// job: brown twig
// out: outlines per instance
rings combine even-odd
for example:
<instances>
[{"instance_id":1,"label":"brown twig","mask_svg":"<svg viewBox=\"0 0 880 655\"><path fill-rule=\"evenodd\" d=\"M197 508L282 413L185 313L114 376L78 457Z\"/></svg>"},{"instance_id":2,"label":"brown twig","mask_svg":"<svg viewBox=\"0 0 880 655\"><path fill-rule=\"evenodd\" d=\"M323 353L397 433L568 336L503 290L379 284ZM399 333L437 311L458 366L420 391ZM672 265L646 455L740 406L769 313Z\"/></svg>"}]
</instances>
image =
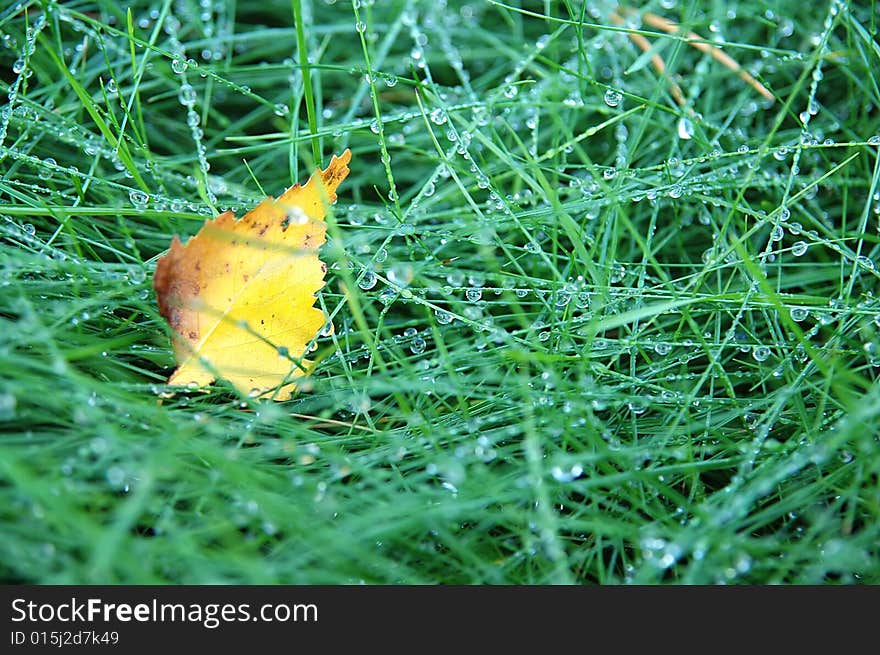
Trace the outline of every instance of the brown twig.
<instances>
[{"instance_id":1,"label":"brown twig","mask_svg":"<svg viewBox=\"0 0 880 655\"><path fill-rule=\"evenodd\" d=\"M709 43L697 33L689 31L683 34L688 45L708 54L721 64L737 73L740 78L770 102L774 102L775 98L773 94L720 48ZM671 34L680 34L680 27L677 23L652 13L646 12L640 16L643 22L655 28ZM640 34L630 33L629 38L641 49L646 52L651 48L650 42ZM679 105L685 105L684 96L679 87L670 80L672 94ZM665 71L665 65L659 54L651 57L652 66L662 75ZM618 24L623 24L623 19L620 14L615 11L611 14L611 20ZM622 7L621 11L631 14L637 10Z\"/></svg>"},{"instance_id":2,"label":"brown twig","mask_svg":"<svg viewBox=\"0 0 880 655\"><path fill-rule=\"evenodd\" d=\"M670 92L677 103L681 106L686 106L686 99L679 85L670 78L667 77L670 85ZM626 34L643 52L647 52L651 50L651 44L642 34L633 33ZM651 63L659 75L662 77L666 76L666 69L664 59L656 54L651 57ZM610 16L612 21L619 25L624 23L624 19L614 10Z\"/></svg>"}]
</instances>

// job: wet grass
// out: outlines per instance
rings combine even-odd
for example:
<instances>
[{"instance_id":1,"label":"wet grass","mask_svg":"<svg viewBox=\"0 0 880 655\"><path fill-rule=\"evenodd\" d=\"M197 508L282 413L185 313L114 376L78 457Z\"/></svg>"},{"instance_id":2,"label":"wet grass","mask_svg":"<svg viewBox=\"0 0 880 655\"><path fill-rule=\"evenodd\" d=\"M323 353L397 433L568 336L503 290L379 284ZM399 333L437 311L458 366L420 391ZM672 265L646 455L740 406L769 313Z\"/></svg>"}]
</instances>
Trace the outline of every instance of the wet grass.
<instances>
[{"instance_id":1,"label":"wet grass","mask_svg":"<svg viewBox=\"0 0 880 655\"><path fill-rule=\"evenodd\" d=\"M130 15L111 2L22 2L1 12L0 86L10 101L0 112L0 572L3 581L51 583L839 583L880 582L880 387L880 250L878 246L880 111L876 6L835 2L821 11L798 1L651 5L647 7L717 42L775 94L773 103L684 39L635 22L615 24L611 5L587 3L415 2L263 2L256 14L235 3L132 3ZM336 333L317 339L318 364L305 392L284 404L239 397L221 382L205 393L166 395L174 355L150 285L155 262L175 234L190 235L220 209L248 210L266 193L278 193L348 146L354 154L322 255L331 267L319 303L333 320ZM647 36L688 101L683 108L628 34Z\"/></svg>"}]
</instances>

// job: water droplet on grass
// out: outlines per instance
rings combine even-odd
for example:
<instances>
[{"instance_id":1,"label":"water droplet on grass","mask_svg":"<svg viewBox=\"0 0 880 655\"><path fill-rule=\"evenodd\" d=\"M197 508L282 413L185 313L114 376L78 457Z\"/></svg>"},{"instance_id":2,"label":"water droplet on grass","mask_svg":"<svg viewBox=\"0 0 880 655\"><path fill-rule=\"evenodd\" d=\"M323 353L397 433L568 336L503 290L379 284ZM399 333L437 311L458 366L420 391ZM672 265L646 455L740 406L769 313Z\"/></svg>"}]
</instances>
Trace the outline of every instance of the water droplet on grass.
<instances>
[{"instance_id":1,"label":"water droplet on grass","mask_svg":"<svg viewBox=\"0 0 880 655\"><path fill-rule=\"evenodd\" d=\"M194 88L190 84L186 83L180 87L178 94L178 99L181 104L188 106L195 104L196 100L196 94Z\"/></svg>"},{"instance_id":2,"label":"water droplet on grass","mask_svg":"<svg viewBox=\"0 0 880 655\"><path fill-rule=\"evenodd\" d=\"M560 466L554 466L551 470L551 475L556 481L563 482L570 482L580 477L583 473L583 467L579 464L575 464L568 468L564 468Z\"/></svg>"},{"instance_id":3,"label":"water droplet on grass","mask_svg":"<svg viewBox=\"0 0 880 655\"><path fill-rule=\"evenodd\" d=\"M466 296L467 300L471 302L475 302L479 301L482 297L482 289L477 287L473 287L466 290Z\"/></svg>"},{"instance_id":4,"label":"water droplet on grass","mask_svg":"<svg viewBox=\"0 0 880 655\"><path fill-rule=\"evenodd\" d=\"M138 266L131 266L128 271L128 278L129 282L133 285L138 285L143 283L146 278L146 273L142 267Z\"/></svg>"},{"instance_id":5,"label":"water droplet on grass","mask_svg":"<svg viewBox=\"0 0 880 655\"><path fill-rule=\"evenodd\" d=\"M677 129L679 138L685 140L691 140L695 131L692 123L687 117L681 117L678 122Z\"/></svg>"},{"instance_id":6,"label":"water droplet on grass","mask_svg":"<svg viewBox=\"0 0 880 655\"><path fill-rule=\"evenodd\" d=\"M182 74L188 69L189 65L188 61L181 58L182 59L174 59L171 64L172 71L176 74Z\"/></svg>"},{"instance_id":7,"label":"water droplet on grass","mask_svg":"<svg viewBox=\"0 0 880 655\"><path fill-rule=\"evenodd\" d=\"M406 287L411 283L414 277L414 271L412 265L405 263L397 263L390 267L387 273L388 281L399 287Z\"/></svg>"},{"instance_id":8,"label":"water droplet on grass","mask_svg":"<svg viewBox=\"0 0 880 655\"><path fill-rule=\"evenodd\" d=\"M764 345L754 347L752 352L752 356L756 361L761 362L765 361L769 356L771 351L769 347Z\"/></svg>"},{"instance_id":9,"label":"water droplet on grass","mask_svg":"<svg viewBox=\"0 0 880 655\"><path fill-rule=\"evenodd\" d=\"M448 312L441 310L436 310L435 315L436 322L442 325L449 324L454 320L454 316Z\"/></svg>"},{"instance_id":10,"label":"water droplet on grass","mask_svg":"<svg viewBox=\"0 0 880 655\"><path fill-rule=\"evenodd\" d=\"M790 310L790 315L793 320L799 323L809 317L809 309L802 307L792 307Z\"/></svg>"},{"instance_id":11,"label":"water droplet on grass","mask_svg":"<svg viewBox=\"0 0 880 655\"><path fill-rule=\"evenodd\" d=\"M607 89L604 94L603 99L606 105L613 108L619 105L623 97L621 93L612 89Z\"/></svg>"},{"instance_id":12,"label":"water droplet on grass","mask_svg":"<svg viewBox=\"0 0 880 655\"><path fill-rule=\"evenodd\" d=\"M38 174L41 179L46 180L51 178L53 170L56 167L57 163L55 159L51 157L49 157L44 160L44 166L40 168Z\"/></svg>"},{"instance_id":13,"label":"water droplet on grass","mask_svg":"<svg viewBox=\"0 0 880 655\"><path fill-rule=\"evenodd\" d=\"M149 201L149 195L142 191L138 190L132 190L129 194L129 198L133 206L138 209L145 209Z\"/></svg>"},{"instance_id":14,"label":"water droplet on grass","mask_svg":"<svg viewBox=\"0 0 880 655\"><path fill-rule=\"evenodd\" d=\"M798 257L803 255L807 252L808 248L808 244L803 241L796 241L792 246L791 250L793 255L798 256Z\"/></svg>"},{"instance_id":15,"label":"water droplet on grass","mask_svg":"<svg viewBox=\"0 0 880 655\"><path fill-rule=\"evenodd\" d=\"M378 300L385 306L389 306L395 299L397 293L394 289L390 288L385 288L380 292L378 296Z\"/></svg>"},{"instance_id":16,"label":"water droplet on grass","mask_svg":"<svg viewBox=\"0 0 880 655\"><path fill-rule=\"evenodd\" d=\"M377 276L373 271L369 271L365 271L358 283L359 288L364 290L368 290L374 288L377 282Z\"/></svg>"}]
</instances>

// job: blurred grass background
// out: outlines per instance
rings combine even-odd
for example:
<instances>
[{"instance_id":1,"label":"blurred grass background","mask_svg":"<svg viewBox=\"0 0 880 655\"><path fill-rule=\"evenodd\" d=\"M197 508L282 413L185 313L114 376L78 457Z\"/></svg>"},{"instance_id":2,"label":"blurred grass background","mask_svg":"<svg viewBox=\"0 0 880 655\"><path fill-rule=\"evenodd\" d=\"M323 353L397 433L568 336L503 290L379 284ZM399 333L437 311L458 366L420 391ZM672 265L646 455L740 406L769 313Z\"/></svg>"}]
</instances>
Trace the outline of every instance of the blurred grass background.
<instances>
[{"instance_id":1,"label":"blurred grass background","mask_svg":"<svg viewBox=\"0 0 880 655\"><path fill-rule=\"evenodd\" d=\"M880 531L880 321L878 244L880 113L878 13L874 2L649 2L641 6L719 44L775 94L773 104L680 35L661 33L632 16L617 25L614 2L284 1L178 0L133 2L32 0L7 4L0 16L0 211L0 576L7 583L878 583ZM319 301L336 330L316 340L318 365L304 392L285 404L240 397L220 381L207 393L169 395L164 383L174 366L167 328L157 311L151 280L157 255L222 209L243 214L266 194L278 194L348 146L354 153L351 176L341 185L323 258L331 268ZM629 34L648 37L653 50L642 53ZM653 54L664 58L666 77L650 66ZM670 82L681 85L687 105L676 103Z\"/></svg>"}]
</instances>

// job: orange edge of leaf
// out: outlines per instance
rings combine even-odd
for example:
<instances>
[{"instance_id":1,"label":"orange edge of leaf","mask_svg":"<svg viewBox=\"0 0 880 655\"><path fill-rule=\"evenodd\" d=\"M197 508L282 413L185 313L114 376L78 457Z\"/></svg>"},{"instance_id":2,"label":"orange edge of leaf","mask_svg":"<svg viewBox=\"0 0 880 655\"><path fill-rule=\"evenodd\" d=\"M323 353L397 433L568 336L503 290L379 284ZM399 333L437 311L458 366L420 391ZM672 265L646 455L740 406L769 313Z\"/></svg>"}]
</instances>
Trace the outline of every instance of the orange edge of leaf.
<instances>
[{"instance_id":1,"label":"orange edge of leaf","mask_svg":"<svg viewBox=\"0 0 880 655\"><path fill-rule=\"evenodd\" d=\"M170 286L171 286L175 261L184 255L186 248L190 241L198 236L198 233L183 243L177 234L173 235L171 244L167 252L157 259L153 282L160 314L171 326L171 308L168 301ZM326 191L328 205L336 201L337 196L335 192L340 183L345 180L351 170L348 166L352 155L350 149L346 149L341 155L333 155L326 169L317 169L306 183L307 186L312 179L320 175ZM237 222L245 218L248 212L238 219L232 211L226 211L211 219L206 219L202 229L206 226L226 222ZM290 397L289 387L291 383L282 385L279 399L286 399ZM288 188L285 193L300 187L298 183ZM169 379L175 377L173 373Z\"/></svg>"}]
</instances>

